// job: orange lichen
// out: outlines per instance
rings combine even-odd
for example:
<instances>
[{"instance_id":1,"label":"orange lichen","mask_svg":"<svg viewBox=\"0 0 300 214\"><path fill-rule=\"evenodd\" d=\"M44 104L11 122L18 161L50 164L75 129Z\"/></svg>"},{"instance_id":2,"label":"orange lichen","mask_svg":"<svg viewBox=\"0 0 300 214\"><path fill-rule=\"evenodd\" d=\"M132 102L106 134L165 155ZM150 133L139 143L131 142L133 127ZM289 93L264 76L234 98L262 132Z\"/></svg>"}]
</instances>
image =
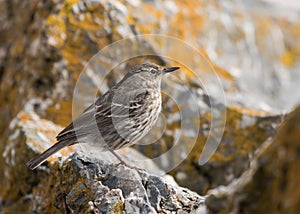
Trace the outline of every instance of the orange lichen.
<instances>
[{"instance_id":1,"label":"orange lichen","mask_svg":"<svg viewBox=\"0 0 300 214\"><path fill-rule=\"evenodd\" d=\"M64 35L66 31L66 27L63 18L57 15L52 14L54 15L50 15L46 21L46 24L48 28L48 32L49 32L48 36L52 38L52 40L50 43L51 45L57 47L55 48L59 48L63 46L65 41L65 38L62 36Z\"/></svg>"},{"instance_id":2,"label":"orange lichen","mask_svg":"<svg viewBox=\"0 0 300 214\"><path fill-rule=\"evenodd\" d=\"M282 64L289 68L291 68L295 63L295 54L291 53L293 52L287 51L285 52L281 55L280 61L281 59Z\"/></svg>"},{"instance_id":3,"label":"orange lichen","mask_svg":"<svg viewBox=\"0 0 300 214\"><path fill-rule=\"evenodd\" d=\"M124 203L122 202L116 202L113 207L114 211L112 212L109 213L111 214L119 214L124 212Z\"/></svg>"},{"instance_id":4,"label":"orange lichen","mask_svg":"<svg viewBox=\"0 0 300 214\"><path fill-rule=\"evenodd\" d=\"M133 25L134 25L136 21L132 14L130 14L126 16L126 20L128 24Z\"/></svg>"},{"instance_id":5,"label":"orange lichen","mask_svg":"<svg viewBox=\"0 0 300 214\"><path fill-rule=\"evenodd\" d=\"M75 150L74 146L68 146L58 152L64 157L67 157L71 155ZM53 161L57 161L58 159L58 157L56 156L52 156L47 159L47 160L51 162Z\"/></svg>"},{"instance_id":6,"label":"orange lichen","mask_svg":"<svg viewBox=\"0 0 300 214\"><path fill-rule=\"evenodd\" d=\"M213 67L215 70L217 74L218 75L219 75L225 79L233 82L234 81L234 77L226 70L225 69L218 66L214 64Z\"/></svg>"},{"instance_id":7,"label":"orange lichen","mask_svg":"<svg viewBox=\"0 0 300 214\"><path fill-rule=\"evenodd\" d=\"M203 8L202 7L202 4L198 1L192 1L184 0L182 1L175 1L176 4L178 8L182 8L177 13L171 22L172 28L175 28L171 31L177 32L178 34L177 36L182 39L186 40L187 38L191 36L194 38L198 38L200 32L203 26L204 17L199 13L199 9Z\"/></svg>"},{"instance_id":8,"label":"orange lichen","mask_svg":"<svg viewBox=\"0 0 300 214\"><path fill-rule=\"evenodd\" d=\"M30 115L26 112L21 112L19 115L20 120L23 122L25 122L31 119Z\"/></svg>"},{"instance_id":9,"label":"orange lichen","mask_svg":"<svg viewBox=\"0 0 300 214\"><path fill-rule=\"evenodd\" d=\"M51 115L52 121L63 126L66 126L71 122L72 118L72 102L64 100L55 100L55 102L59 102L59 112L55 106L50 106L47 110L47 114L50 115Z\"/></svg>"},{"instance_id":10,"label":"orange lichen","mask_svg":"<svg viewBox=\"0 0 300 214\"><path fill-rule=\"evenodd\" d=\"M253 116L266 116L270 113L260 110L251 109L244 107L236 106L232 105L230 108L231 110L239 112L241 114L243 114Z\"/></svg>"},{"instance_id":11,"label":"orange lichen","mask_svg":"<svg viewBox=\"0 0 300 214\"><path fill-rule=\"evenodd\" d=\"M46 129L46 130L43 129L44 134L47 134L45 135L50 136L56 135L59 133L55 130L50 130Z\"/></svg>"},{"instance_id":12,"label":"orange lichen","mask_svg":"<svg viewBox=\"0 0 300 214\"><path fill-rule=\"evenodd\" d=\"M38 147L40 144L40 142L36 140L31 140L31 144L32 142L33 146Z\"/></svg>"}]
</instances>

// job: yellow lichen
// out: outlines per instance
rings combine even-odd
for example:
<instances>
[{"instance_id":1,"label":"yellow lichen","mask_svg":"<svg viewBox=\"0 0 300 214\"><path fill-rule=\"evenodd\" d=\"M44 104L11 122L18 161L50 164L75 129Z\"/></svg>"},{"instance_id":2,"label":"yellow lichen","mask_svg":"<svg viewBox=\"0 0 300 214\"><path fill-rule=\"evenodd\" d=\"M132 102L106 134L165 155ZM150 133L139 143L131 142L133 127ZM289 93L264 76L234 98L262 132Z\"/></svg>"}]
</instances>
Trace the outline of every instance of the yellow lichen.
<instances>
[{"instance_id":1,"label":"yellow lichen","mask_svg":"<svg viewBox=\"0 0 300 214\"><path fill-rule=\"evenodd\" d=\"M126 16L126 20L129 25L134 25L135 23L135 18L130 14Z\"/></svg>"},{"instance_id":2,"label":"yellow lichen","mask_svg":"<svg viewBox=\"0 0 300 214\"><path fill-rule=\"evenodd\" d=\"M284 65L288 68L291 68L295 63L295 56L292 52L288 51L287 51L282 54L280 59L283 65Z\"/></svg>"},{"instance_id":3,"label":"yellow lichen","mask_svg":"<svg viewBox=\"0 0 300 214\"><path fill-rule=\"evenodd\" d=\"M236 106L232 105L230 108L231 110L236 111L241 114L243 114L253 116L264 116L268 115L268 112L267 112L260 110L251 109L244 107Z\"/></svg>"},{"instance_id":4,"label":"yellow lichen","mask_svg":"<svg viewBox=\"0 0 300 214\"><path fill-rule=\"evenodd\" d=\"M109 213L113 214L118 214L122 213L122 212L124 208L124 203L122 202L118 202L116 203L115 203L113 207L114 211Z\"/></svg>"},{"instance_id":5,"label":"yellow lichen","mask_svg":"<svg viewBox=\"0 0 300 214\"><path fill-rule=\"evenodd\" d=\"M30 115L26 112L21 112L19 115L20 120L23 122L25 122L31 119Z\"/></svg>"}]
</instances>

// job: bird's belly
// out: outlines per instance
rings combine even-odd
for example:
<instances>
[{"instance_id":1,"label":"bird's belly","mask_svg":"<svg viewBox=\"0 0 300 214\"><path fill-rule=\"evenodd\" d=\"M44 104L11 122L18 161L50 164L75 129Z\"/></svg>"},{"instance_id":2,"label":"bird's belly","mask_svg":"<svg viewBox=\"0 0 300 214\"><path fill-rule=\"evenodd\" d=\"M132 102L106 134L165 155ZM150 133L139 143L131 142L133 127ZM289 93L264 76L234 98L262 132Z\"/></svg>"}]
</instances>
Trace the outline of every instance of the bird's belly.
<instances>
[{"instance_id":1,"label":"bird's belly","mask_svg":"<svg viewBox=\"0 0 300 214\"><path fill-rule=\"evenodd\" d=\"M124 115L121 118L118 114L116 117L112 117L109 127L99 127L101 135L102 135L107 146L112 149L118 149L126 147L136 143L138 141L148 133L152 127L156 122L158 117L161 110L161 99L160 94L155 97L144 104L135 109L131 112L127 112L127 116L123 117Z\"/></svg>"},{"instance_id":2,"label":"bird's belly","mask_svg":"<svg viewBox=\"0 0 300 214\"><path fill-rule=\"evenodd\" d=\"M153 102L150 106L149 104L143 111L145 112L137 119L133 119L131 122L131 126L129 126L131 130L131 134L129 136L130 144L134 144L147 134L155 124L159 115L161 111L161 101L157 102Z\"/></svg>"}]
</instances>

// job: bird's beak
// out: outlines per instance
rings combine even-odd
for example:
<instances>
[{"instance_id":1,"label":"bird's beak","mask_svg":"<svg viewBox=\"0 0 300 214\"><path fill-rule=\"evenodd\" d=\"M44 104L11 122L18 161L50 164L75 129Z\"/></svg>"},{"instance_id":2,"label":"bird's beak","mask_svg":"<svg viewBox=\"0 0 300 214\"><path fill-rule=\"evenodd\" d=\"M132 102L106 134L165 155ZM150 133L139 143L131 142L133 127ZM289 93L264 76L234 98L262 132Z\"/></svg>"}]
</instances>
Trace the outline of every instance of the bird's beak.
<instances>
[{"instance_id":1,"label":"bird's beak","mask_svg":"<svg viewBox=\"0 0 300 214\"><path fill-rule=\"evenodd\" d=\"M179 69L181 67L171 67L169 68L165 68L163 69L164 73L169 73Z\"/></svg>"}]
</instances>

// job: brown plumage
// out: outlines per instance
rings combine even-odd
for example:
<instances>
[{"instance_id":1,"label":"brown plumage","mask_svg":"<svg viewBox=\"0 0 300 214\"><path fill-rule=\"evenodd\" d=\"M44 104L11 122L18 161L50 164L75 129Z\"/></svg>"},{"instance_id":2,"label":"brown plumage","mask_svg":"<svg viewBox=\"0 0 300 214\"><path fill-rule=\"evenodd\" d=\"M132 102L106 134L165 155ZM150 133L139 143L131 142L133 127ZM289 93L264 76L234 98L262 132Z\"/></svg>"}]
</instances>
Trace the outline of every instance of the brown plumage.
<instances>
[{"instance_id":1,"label":"brown plumage","mask_svg":"<svg viewBox=\"0 0 300 214\"><path fill-rule=\"evenodd\" d=\"M35 169L49 157L64 147L80 143L86 143L96 145L99 151L111 151L121 161L114 151L115 150L135 144L139 140L148 133L152 126L154 125L161 110L161 96L160 87L163 74L177 70L179 67L164 68L154 64L146 63L134 67L127 73L123 79L103 95L98 97L93 104L88 107L82 114L58 134L57 139L57 143L38 156L28 162L27 165L30 169Z\"/></svg>"}]
</instances>

